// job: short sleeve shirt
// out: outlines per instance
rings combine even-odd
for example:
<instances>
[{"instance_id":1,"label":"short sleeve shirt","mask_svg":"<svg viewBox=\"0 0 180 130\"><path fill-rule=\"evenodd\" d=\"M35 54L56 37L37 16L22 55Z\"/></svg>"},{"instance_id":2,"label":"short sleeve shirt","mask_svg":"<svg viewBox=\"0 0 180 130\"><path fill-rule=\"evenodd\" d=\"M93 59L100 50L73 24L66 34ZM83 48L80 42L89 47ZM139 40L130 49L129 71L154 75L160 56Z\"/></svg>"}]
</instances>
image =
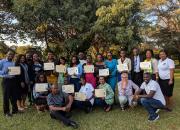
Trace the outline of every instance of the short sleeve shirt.
<instances>
[{"instance_id":1,"label":"short sleeve shirt","mask_svg":"<svg viewBox=\"0 0 180 130\"><path fill-rule=\"evenodd\" d=\"M49 106L53 105L51 106L61 107L65 105L66 100L68 96L69 95L61 91L60 91L55 95L54 95L51 93L48 95L47 102Z\"/></svg>"}]
</instances>

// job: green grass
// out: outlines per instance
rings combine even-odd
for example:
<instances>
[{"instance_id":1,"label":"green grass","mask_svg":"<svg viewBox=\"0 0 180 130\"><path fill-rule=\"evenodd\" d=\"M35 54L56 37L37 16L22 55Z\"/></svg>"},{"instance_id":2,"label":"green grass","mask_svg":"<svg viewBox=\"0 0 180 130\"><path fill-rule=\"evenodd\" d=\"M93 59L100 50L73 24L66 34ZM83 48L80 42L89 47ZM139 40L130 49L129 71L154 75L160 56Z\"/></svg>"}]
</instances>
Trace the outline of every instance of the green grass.
<instances>
[{"instance_id":1,"label":"green grass","mask_svg":"<svg viewBox=\"0 0 180 130\"><path fill-rule=\"evenodd\" d=\"M72 119L76 120L80 125L79 130L180 130L180 87L179 89L180 83L180 71L178 71L175 75L176 78L173 101L174 99L174 107L173 112L169 113L164 111L160 111L160 118L157 122L151 123L150 124L147 120L148 116L146 110L141 107L139 107L122 112L117 106L110 112L109 113L105 113L102 109L98 108L93 111L93 112L89 114L85 114L84 112L80 111L77 110L73 111L73 115ZM51 119L48 113L37 113L37 112L34 108L30 108L23 114L18 114L14 116L12 117L14 118L6 118L3 116L2 107L2 94L0 91L0 100L1 98L0 105L1 109L0 110L0 130L63 130L69 130L73 129L69 127L65 127L62 123L55 120Z\"/></svg>"}]
</instances>

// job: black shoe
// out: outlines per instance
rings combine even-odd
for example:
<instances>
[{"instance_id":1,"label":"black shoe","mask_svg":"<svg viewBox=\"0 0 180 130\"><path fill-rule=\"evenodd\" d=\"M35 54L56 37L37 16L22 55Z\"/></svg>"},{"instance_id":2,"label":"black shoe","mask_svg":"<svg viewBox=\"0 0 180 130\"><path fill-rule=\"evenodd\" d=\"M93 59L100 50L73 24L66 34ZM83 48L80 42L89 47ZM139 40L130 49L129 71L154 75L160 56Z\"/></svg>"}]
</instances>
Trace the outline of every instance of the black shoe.
<instances>
[{"instance_id":1,"label":"black shoe","mask_svg":"<svg viewBox=\"0 0 180 130\"><path fill-rule=\"evenodd\" d=\"M156 116L150 117L149 117L148 121L153 122L159 119L159 115L157 114Z\"/></svg>"},{"instance_id":2,"label":"black shoe","mask_svg":"<svg viewBox=\"0 0 180 130\"><path fill-rule=\"evenodd\" d=\"M3 116L7 117L12 117L13 115L9 113L8 113Z\"/></svg>"},{"instance_id":3,"label":"black shoe","mask_svg":"<svg viewBox=\"0 0 180 130\"><path fill-rule=\"evenodd\" d=\"M85 109L85 113L90 113L92 111L92 107L89 107Z\"/></svg>"},{"instance_id":4,"label":"black shoe","mask_svg":"<svg viewBox=\"0 0 180 130\"><path fill-rule=\"evenodd\" d=\"M18 114L18 111L13 111L12 114Z\"/></svg>"},{"instance_id":5,"label":"black shoe","mask_svg":"<svg viewBox=\"0 0 180 130\"><path fill-rule=\"evenodd\" d=\"M78 128L78 124L76 122L72 121L69 123L69 126L74 127L72 128L77 129Z\"/></svg>"},{"instance_id":6,"label":"black shoe","mask_svg":"<svg viewBox=\"0 0 180 130\"><path fill-rule=\"evenodd\" d=\"M172 109L171 109L167 107L163 109L166 110L168 112L172 112Z\"/></svg>"}]
</instances>

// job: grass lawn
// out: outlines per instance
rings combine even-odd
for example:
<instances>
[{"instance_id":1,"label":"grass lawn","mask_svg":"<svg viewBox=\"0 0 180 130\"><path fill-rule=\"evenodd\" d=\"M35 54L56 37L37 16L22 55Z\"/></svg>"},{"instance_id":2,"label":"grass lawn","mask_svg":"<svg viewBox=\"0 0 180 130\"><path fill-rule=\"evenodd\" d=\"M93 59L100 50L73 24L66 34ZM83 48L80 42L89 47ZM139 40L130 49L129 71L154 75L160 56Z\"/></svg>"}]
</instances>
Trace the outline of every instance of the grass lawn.
<instances>
[{"instance_id":1,"label":"grass lawn","mask_svg":"<svg viewBox=\"0 0 180 130\"><path fill-rule=\"evenodd\" d=\"M76 120L80 125L79 130L180 130L180 86L180 71L179 71L175 75L176 78L173 101L174 99L174 107L173 112L169 113L164 111L160 111L159 116L160 114L160 120L156 121L158 122L151 123L147 121L148 116L146 110L141 107L137 107L123 112L116 106L111 112L107 113L105 113L102 109L98 108L91 113L89 114L85 114L84 112L75 110L74 112L73 110L73 115L72 119ZM12 117L14 118L6 118L3 116L2 105L2 94L0 91L0 130L63 130L69 130L73 129L70 127L66 127L61 123L55 120L51 119L48 113L37 113L37 112L34 108L30 108L23 114L18 114L14 116Z\"/></svg>"}]
</instances>

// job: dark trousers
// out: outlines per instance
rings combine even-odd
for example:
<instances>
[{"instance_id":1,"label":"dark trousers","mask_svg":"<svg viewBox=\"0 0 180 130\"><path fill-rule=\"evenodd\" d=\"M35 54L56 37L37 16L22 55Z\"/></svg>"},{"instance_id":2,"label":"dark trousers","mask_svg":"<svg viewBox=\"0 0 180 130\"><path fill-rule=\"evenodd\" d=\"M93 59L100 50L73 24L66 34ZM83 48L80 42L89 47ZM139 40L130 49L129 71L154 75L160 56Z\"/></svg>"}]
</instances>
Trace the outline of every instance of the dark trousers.
<instances>
[{"instance_id":1,"label":"dark trousers","mask_svg":"<svg viewBox=\"0 0 180 130\"><path fill-rule=\"evenodd\" d=\"M9 100L11 103L12 109L12 113L14 113L18 111L17 104L16 105L17 99L17 95L15 94L17 94L16 90L17 92L17 87L16 85L15 78L10 78L12 79L8 78L3 78L2 82L3 92L3 106L4 114L6 114L10 113L10 107Z\"/></svg>"},{"instance_id":2,"label":"dark trousers","mask_svg":"<svg viewBox=\"0 0 180 130\"><path fill-rule=\"evenodd\" d=\"M134 72L132 76L132 81L137 85L140 87L143 82L143 73L141 72L137 72L139 73Z\"/></svg>"},{"instance_id":3,"label":"dark trousers","mask_svg":"<svg viewBox=\"0 0 180 130\"><path fill-rule=\"evenodd\" d=\"M75 92L79 92L81 86L80 83L80 79L78 78L70 78L70 83L73 84L74 84L75 89L74 87L75 91Z\"/></svg>"},{"instance_id":4,"label":"dark trousers","mask_svg":"<svg viewBox=\"0 0 180 130\"><path fill-rule=\"evenodd\" d=\"M30 87L28 91L28 100L30 104L33 104L34 103L33 90L33 86L35 85L31 85L28 87Z\"/></svg>"},{"instance_id":5,"label":"dark trousers","mask_svg":"<svg viewBox=\"0 0 180 130\"><path fill-rule=\"evenodd\" d=\"M75 108L76 107L84 110L88 110L86 109L92 107L92 105L90 101L74 101Z\"/></svg>"},{"instance_id":6,"label":"dark trousers","mask_svg":"<svg viewBox=\"0 0 180 130\"><path fill-rule=\"evenodd\" d=\"M96 98L95 101L95 105L102 107L106 107L111 106L109 105L105 102L106 101L99 98Z\"/></svg>"},{"instance_id":7,"label":"dark trousers","mask_svg":"<svg viewBox=\"0 0 180 130\"><path fill-rule=\"evenodd\" d=\"M56 119L63 122L63 124L68 125L73 121L69 119L66 117L66 115L67 113L63 111L50 111L50 114L51 118Z\"/></svg>"}]
</instances>

